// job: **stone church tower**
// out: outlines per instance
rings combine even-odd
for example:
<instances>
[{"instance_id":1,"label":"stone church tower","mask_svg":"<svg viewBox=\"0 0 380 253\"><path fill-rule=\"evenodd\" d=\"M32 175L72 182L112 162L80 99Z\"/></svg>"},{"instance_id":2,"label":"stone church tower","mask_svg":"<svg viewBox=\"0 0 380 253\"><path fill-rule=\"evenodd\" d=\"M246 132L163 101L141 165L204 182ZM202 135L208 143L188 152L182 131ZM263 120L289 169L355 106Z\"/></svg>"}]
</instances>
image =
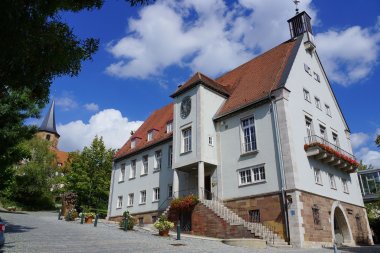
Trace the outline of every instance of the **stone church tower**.
<instances>
[{"instance_id":1,"label":"stone church tower","mask_svg":"<svg viewBox=\"0 0 380 253\"><path fill-rule=\"evenodd\" d=\"M48 112L45 117L41 125L38 130L37 135L39 138L48 140L52 143L52 147L57 148L60 135L58 133L56 129L55 116L55 102L53 101Z\"/></svg>"}]
</instances>

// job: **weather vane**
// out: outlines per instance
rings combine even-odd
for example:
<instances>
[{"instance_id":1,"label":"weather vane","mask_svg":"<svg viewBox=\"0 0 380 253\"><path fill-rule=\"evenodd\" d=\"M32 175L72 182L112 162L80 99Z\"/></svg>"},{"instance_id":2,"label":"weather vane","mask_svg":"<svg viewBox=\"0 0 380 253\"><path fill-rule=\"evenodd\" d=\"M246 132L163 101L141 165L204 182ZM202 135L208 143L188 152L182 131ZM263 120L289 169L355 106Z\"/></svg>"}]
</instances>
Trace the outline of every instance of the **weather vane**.
<instances>
[{"instance_id":1,"label":"weather vane","mask_svg":"<svg viewBox=\"0 0 380 253\"><path fill-rule=\"evenodd\" d=\"M301 2L298 0L293 0L293 1L296 6L296 14L299 14L298 4Z\"/></svg>"}]
</instances>

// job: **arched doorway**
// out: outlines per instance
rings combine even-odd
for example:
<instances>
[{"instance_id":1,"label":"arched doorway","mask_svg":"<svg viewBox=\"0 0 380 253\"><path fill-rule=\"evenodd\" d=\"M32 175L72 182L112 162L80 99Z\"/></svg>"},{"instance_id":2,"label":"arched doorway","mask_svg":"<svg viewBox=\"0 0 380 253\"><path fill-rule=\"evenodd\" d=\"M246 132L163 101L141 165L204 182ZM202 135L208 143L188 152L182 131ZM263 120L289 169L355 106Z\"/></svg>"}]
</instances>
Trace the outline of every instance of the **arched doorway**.
<instances>
[{"instance_id":1,"label":"arched doorway","mask_svg":"<svg viewBox=\"0 0 380 253\"><path fill-rule=\"evenodd\" d=\"M332 207L331 218L332 226L333 244L335 241L338 245L345 244L352 244L353 240L352 239L352 235L351 230L349 226L347 218L343 210L344 210L342 206L338 203L334 203Z\"/></svg>"}]
</instances>

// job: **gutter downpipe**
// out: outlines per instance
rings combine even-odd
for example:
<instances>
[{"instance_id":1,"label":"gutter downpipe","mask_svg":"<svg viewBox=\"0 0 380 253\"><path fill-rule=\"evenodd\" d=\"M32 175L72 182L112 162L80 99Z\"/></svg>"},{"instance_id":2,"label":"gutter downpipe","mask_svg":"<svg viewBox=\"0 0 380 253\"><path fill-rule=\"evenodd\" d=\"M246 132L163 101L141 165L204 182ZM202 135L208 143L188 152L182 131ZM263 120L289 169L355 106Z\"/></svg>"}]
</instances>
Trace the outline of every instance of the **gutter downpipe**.
<instances>
[{"instance_id":1,"label":"gutter downpipe","mask_svg":"<svg viewBox=\"0 0 380 253\"><path fill-rule=\"evenodd\" d=\"M286 232L287 242L290 243L290 232L289 227L288 212L288 208L286 199L286 195L284 169L281 144L279 128L278 121L277 107L271 96L272 90L269 94L269 96L271 103L273 112L274 122L275 132L276 136L276 140L279 162L280 169L281 185L281 191L282 201L283 211L285 222L285 228Z\"/></svg>"}]
</instances>

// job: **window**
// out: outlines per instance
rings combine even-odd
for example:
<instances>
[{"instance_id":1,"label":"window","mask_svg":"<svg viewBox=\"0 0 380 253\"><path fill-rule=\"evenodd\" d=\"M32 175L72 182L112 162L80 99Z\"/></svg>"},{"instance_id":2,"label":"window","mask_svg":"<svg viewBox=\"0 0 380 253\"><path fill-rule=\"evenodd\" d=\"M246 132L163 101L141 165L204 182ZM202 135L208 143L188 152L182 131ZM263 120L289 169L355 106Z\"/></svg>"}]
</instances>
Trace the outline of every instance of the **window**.
<instances>
[{"instance_id":1,"label":"window","mask_svg":"<svg viewBox=\"0 0 380 253\"><path fill-rule=\"evenodd\" d=\"M148 174L148 155L146 155L142 157L142 168L141 175L145 175Z\"/></svg>"},{"instance_id":2,"label":"window","mask_svg":"<svg viewBox=\"0 0 380 253\"><path fill-rule=\"evenodd\" d=\"M136 140L132 140L131 143L131 149L134 149L136 146Z\"/></svg>"},{"instance_id":3,"label":"window","mask_svg":"<svg viewBox=\"0 0 380 253\"><path fill-rule=\"evenodd\" d=\"M333 140L333 144L338 147L340 147L338 136L337 134L333 132L332 135Z\"/></svg>"},{"instance_id":4,"label":"window","mask_svg":"<svg viewBox=\"0 0 380 253\"><path fill-rule=\"evenodd\" d=\"M305 100L309 102L311 102L310 95L309 91L305 89L303 89L304 97Z\"/></svg>"},{"instance_id":5,"label":"window","mask_svg":"<svg viewBox=\"0 0 380 253\"><path fill-rule=\"evenodd\" d=\"M311 71L310 67L306 64L304 64L304 70L310 75L311 75Z\"/></svg>"},{"instance_id":6,"label":"window","mask_svg":"<svg viewBox=\"0 0 380 253\"><path fill-rule=\"evenodd\" d=\"M317 108L321 110L321 106L320 99L316 97L315 98L315 103Z\"/></svg>"},{"instance_id":7,"label":"window","mask_svg":"<svg viewBox=\"0 0 380 253\"><path fill-rule=\"evenodd\" d=\"M208 138L208 143L210 146L214 146L214 143L213 138L214 137L210 136Z\"/></svg>"},{"instance_id":8,"label":"window","mask_svg":"<svg viewBox=\"0 0 380 253\"><path fill-rule=\"evenodd\" d=\"M131 163L131 168L129 178L131 179L136 177L136 160L132 160Z\"/></svg>"},{"instance_id":9,"label":"window","mask_svg":"<svg viewBox=\"0 0 380 253\"><path fill-rule=\"evenodd\" d=\"M122 208L123 196L118 196L117 205L117 209L118 209Z\"/></svg>"},{"instance_id":10,"label":"window","mask_svg":"<svg viewBox=\"0 0 380 253\"><path fill-rule=\"evenodd\" d=\"M319 227L320 226L321 226L320 214L319 210L320 211L318 206L317 205L313 205L312 209L312 213L313 217L314 225Z\"/></svg>"},{"instance_id":11,"label":"window","mask_svg":"<svg viewBox=\"0 0 380 253\"><path fill-rule=\"evenodd\" d=\"M142 190L144 191L140 191L140 204L145 204L146 202L146 190Z\"/></svg>"},{"instance_id":12,"label":"window","mask_svg":"<svg viewBox=\"0 0 380 253\"><path fill-rule=\"evenodd\" d=\"M133 206L134 200L134 195L135 194L131 193L129 194L128 195L128 206Z\"/></svg>"},{"instance_id":13,"label":"window","mask_svg":"<svg viewBox=\"0 0 380 253\"><path fill-rule=\"evenodd\" d=\"M316 184L323 185L322 183L321 170L316 168L314 168L315 182Z\"/></svg>"},{"instance_id":14,"label":"window","mask_svg":"<svg viewBox=\"0 0 380 253\"><path fill-rule=\"evenodd\" d=\"M255 167L247 169L241 170L239 172L239 185L246 185L254 183L259 182L265 181L265 170L264 166L259 166L261 167Z\"/></svg>"},{"instance_id":15,"label":"window","mask_svg":"<svg viewBox=\"0 0 380 253\"><path fill-rule=\"evenodd\" d=\"M120 174L119 178L119 182L120 182L124 181L125 175L125 164L121 164Z\"/></svg>"},{"instance_id":16,"label":"window","mask_svg":"<svg viewBox=\"0 0 380 253\"><path fill-rule=\"evenodd\" d=\"M336 189L336 187L335 176L333 174L329 174L330 188L332 189Z\"/></svg>"},{"instance_id":17,"label":"window","mask_svg":"<svg viewBox=\"0 0 380 253\"><path fill-rule=\"evenodd\" d=\"M49 141L51 137L48 133L46 136L46 140L48 140Z\"/></svg>"},{"instance_id":18,"label":"window","mask_svg":"<svg viewBox=\"0 0 380 253\"><path fill-rule=\"evenodd\" d=\"M314 73L314 79L318 82L320 82L320 77L315 71Z\"/></svg>"},{"instance_id":19,"label":"window","mask_svg":"<svg viewBox=\"0 0 380 253\"><path fill-rule=\"evenodd\" d=\"M322 139L327 141L328 137L327 135L326 128L324 126L320 125L319 128L320 126L320 135Z\"/></svg>"},{"instance_id":20,"label":"window","mask_svg":"<svg viewBox=\"0 0 380 253\"><path fill-rule=\"evenodd\" d=\"M168 122L166 126L166 131L167 133L171 133L173 130L173 123L172 122Z\"/></svg>"},{"instance_id":21,"label":"window","mask_svg":"<svg viewBox=\"0 0 380 253\"><path fill-rule=\"evenodd\" d=\"M159 171L161 169L162 159L162 154L161 150L159 150L155 152L155 158L154 167L154 171Z\"/></svg>"},{"instance_id":22,"label":"window","mask_svg":"<svg viewBox=\"0 0 380 253\"><path fill-rule=\"evenodd\" d=\"M152 130L148 132L147 137L147 141L152 141L153 139L153 130Z\"/></svg>"},{"instance_id":23,"label":"window","mask_svg":"<svg viewBox=\"0 0 380 253\"><path fill-rule=\"evenodd\" d=\"M258 209L254 210L249 210L248 214L249 216L249 222L253 222L258 223L260 222L260 210Z\"/></svg>"},{"instance_id":24,"label":"window","mask_svg":"<svg viewBox=\"0 0 380 253\"><path fill-rule=\"evenodd\" d=\"M305 121L307 134L308 137L312 136L313 134L312 119L311 119L307 117L305 117Z\"/></svg>"},{"instance_id":25,"label":"window","mask_svg":"<svg viewBox=\"0 0 380 253\"><path fill-rule=\"evenodd\" d=\"M243 119L241 122L243 134L243 138L244 143L243 144L243 152L245 153L257 150L256 136L255 131L254 117L249 117L251 118Z\"/></svg>"},{"instance_id":26,"label":"window","mask_svg":"<svg viewBox=\"0 0 380 253\"><path fill-rule=\"evenodd\" d=\"M343 192L348 194L349 193L348 184L346 179L342 179L343 188Z\"/></svg>"},{"instance_id":27,"label":"window","mask_svg":"<svg viewBox=\"0 0 380 253\"><path fill-rule=\"evenodd\" d=\"M138 224L139 226L143 226L144 224L144 218L143 217L139 217L138 220Z\"/></svg>"},{"instance_id":28,"label":"window","mask_svg":"<svg viewBox=\"0 0 380 253\"><path fill-rule=\"evenodd\" d=\"M153 202L159 201L160 195L160 189L158 188L153 188Z\"/></svg>"},{"instance_id":29,"label":"window","mask_svg":"<svg viewBox=\"0 0 380 253\"><path fill-rule=\"evenodd\" d=\"M182 144L183 142L182 151L183 153L190 152L192 149L192 136L191 127L182 130Z\"/></svg>"},{"instance_id":30,"label":"window","mask_svg":"<svg viewBox=\"0 0 380 253\"><path fill-rule=\"evenodd\" d=\"M168 197L171 198L173 197L173 189L172 185L168 185Z\"/></svg>"},{"instance_id":31,"label":"window","mask_svg":"<svg viewBox=\"0 0 380 253\"><path fill-rule=\"evenodd\" d=\"M329 116L331 116L331 113L329 105L325 104L326 115L327 114Z\"/></svg>"},{"instance_id":32,"label":"window","mask_svg":"<svg viewBox=\"0 0 380 253\"><path fill-rule=\"evenodd\" d=\"M170 144L168 152L168 167L170 168L172 167L173 153L173 148Z\"/></svg>"}]
</instances>

